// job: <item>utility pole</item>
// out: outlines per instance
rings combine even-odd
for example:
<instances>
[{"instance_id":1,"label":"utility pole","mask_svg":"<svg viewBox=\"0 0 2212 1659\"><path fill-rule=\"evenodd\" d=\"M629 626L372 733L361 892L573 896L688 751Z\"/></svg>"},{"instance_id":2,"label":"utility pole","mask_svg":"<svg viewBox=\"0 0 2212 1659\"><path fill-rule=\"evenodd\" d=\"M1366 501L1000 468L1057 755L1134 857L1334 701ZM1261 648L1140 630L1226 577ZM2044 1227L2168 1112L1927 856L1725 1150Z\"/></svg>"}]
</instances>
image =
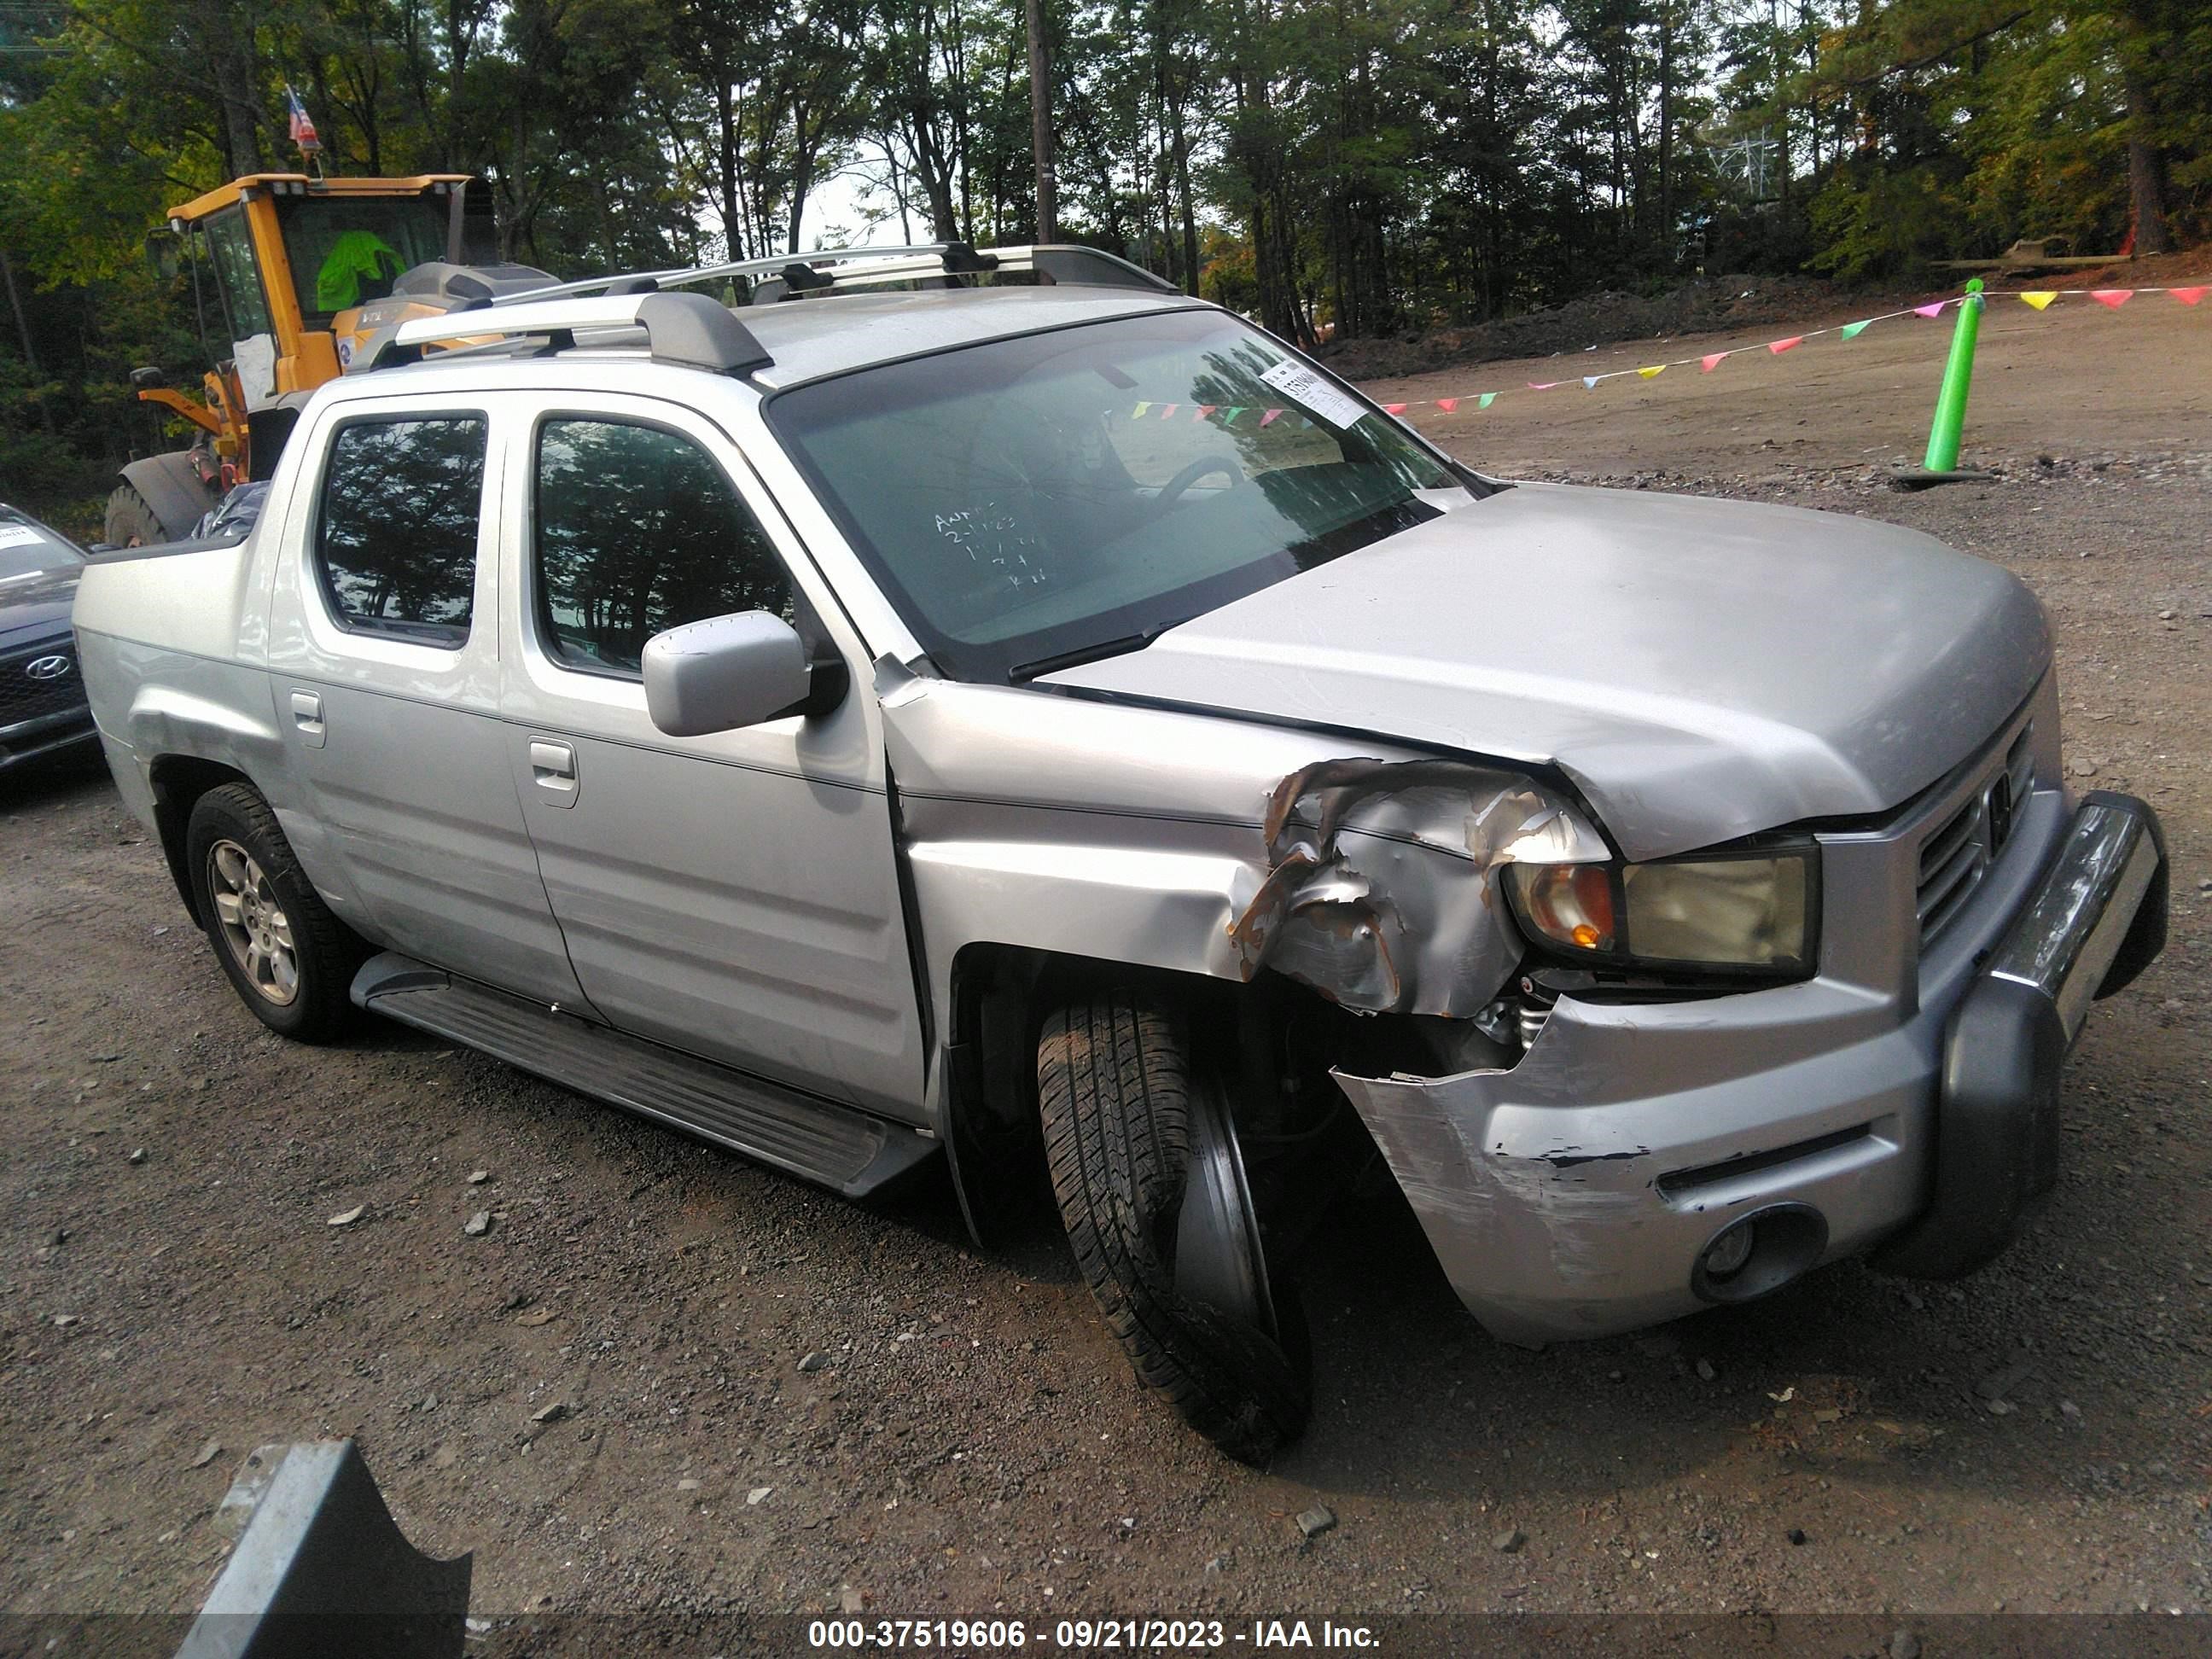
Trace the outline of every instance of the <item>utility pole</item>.
<instances>
[{"instance_id":1,"label":"utility pole","mask_svg":"<svg viewBox=\"0 0 2212 1659\"><path fill-rule=\"evenodd\" d=\"M1051 102L1051 75L1043 0L1025 0L1035 169L1036 220L1036 240L1043 244L1057 241L1056 196Z\"/></svg>"}]
</instances>

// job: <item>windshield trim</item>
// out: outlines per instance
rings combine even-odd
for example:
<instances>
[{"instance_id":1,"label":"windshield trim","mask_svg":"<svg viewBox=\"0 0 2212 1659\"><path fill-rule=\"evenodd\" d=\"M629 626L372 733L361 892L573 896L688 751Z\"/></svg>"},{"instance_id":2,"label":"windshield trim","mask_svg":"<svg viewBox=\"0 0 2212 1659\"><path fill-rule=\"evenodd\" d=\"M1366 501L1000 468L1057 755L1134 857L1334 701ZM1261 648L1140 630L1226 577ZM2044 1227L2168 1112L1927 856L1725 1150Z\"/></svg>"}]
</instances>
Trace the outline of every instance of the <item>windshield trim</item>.
<instances>
[{"instance_id":1,"label":"windshield trim","mask_svg":"<svg viewBox=\"0 0 2212 1659\"><path fill-rule=\"evenodd\" d=\"M1510 486L1480 474L1409 425L1384 412L1380 402L1243 313L1192 296L1185 303L1151 306L947 344L942 343L841 368L790 384L762 389L756 412L786 459L806 485L816 504L830 520L878 594L915 641L921 654L914 660L942 677L982 684L1033 684L1059 666L1040 667L1037 661L1016 662L1003 673L981 677L952 672L929 647L934 629L915 615L912 600L877 567L877 556L841 494L831 488L811 454L775 416L773 406L787 396L874 371L1006 343L1134 320L1210 313L1250 330L1291 360L1314 369L1376 416L1396 428L1435 461L1455 486L1477 501ZM1144 649L1162 635L1235 599L1236 594L1201 601L1194 611L1154 627L1102 640L1102 655ZM1192 587L1176 591L1190 597Z\"/></svg>"}]
</instances>

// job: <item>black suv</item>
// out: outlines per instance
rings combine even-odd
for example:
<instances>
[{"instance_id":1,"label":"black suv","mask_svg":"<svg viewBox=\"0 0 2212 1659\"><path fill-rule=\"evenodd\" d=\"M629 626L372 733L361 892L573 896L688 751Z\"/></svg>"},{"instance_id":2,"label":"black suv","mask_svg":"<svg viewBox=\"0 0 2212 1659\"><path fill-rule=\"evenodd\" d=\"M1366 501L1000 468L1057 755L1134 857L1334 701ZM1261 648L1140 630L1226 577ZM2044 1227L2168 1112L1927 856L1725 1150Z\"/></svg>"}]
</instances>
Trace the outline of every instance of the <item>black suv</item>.
<instances>
[{"instance_id":1,"label":"black suv","mask_svg":"<svg viewBox=\"0 0 2212 1659\"><path fill-rule=\"evenodd\" d=\"M79 667L71 624L71 606L84 563L85 554L58 531L0 502L0 771L92 740L96 734Z\"/></svg>"}]
</instances>

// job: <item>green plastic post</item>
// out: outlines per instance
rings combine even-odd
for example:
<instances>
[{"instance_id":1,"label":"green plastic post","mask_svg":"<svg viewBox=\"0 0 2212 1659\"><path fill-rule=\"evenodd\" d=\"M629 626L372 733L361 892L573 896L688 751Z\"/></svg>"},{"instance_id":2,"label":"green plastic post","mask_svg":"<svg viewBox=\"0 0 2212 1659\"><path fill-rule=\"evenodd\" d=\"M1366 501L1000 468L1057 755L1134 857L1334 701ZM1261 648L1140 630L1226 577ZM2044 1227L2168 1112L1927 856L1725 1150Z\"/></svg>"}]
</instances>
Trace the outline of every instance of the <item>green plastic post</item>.
<instances>
[{"instance_id":1,"label":"green plastic post","mask_svg":"<svg viewBox=\"0 0 2212 1659\"><path fill-rule=\"evenodd\" d=\"M1980 318L1984 305L1982 280L1978 278L1968 281L1965 297L1960 301L1954 332L1935 413L1924 461L1928 473L1948 473L1957 468Z\"/></svg>"}]
</instances>

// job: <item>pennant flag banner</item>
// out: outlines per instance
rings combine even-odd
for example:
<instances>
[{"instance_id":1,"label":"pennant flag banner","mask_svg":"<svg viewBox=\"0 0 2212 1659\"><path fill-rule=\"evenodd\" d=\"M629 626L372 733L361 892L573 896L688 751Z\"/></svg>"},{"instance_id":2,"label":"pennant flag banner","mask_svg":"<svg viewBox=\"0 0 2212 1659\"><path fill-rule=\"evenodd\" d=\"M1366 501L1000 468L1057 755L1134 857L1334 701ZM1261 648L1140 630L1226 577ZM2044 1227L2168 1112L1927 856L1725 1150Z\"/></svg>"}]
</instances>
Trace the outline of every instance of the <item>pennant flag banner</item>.
<instances>
[{"instance_id":1,"label":"pennant flag banner","mask_svg":"<svg viewBox=\"0 0 2212 1659\"><path fill-rule=\"evenodd\" d=\"M2212 282L2186 286L2090 289L2010 290L1983 293L1984 301L2014 296L2040 314L2064 298L2087 298L2114 312L2136 294L2168 294L2185 307L2197 307L2212 290ZM1875 325L1910 315L1932 319L1964 301L1955 296L1767 342L1765 351L1778 357L1817 337L1832 335L1844 342L1853 341ZM1259 427L1267 428L1289 413L1297 426L1310 426L1312 420L1297 411L1281 408L1258 410L1253 406L1189 405L1147 400L1134 403L1131 418L1143 418L1157 409L1161 419L1173 419L1185 406L1193 409L1192 421L1201 422L1217 417L1224 425L1232 425L1246 413L1259 413ZM1759 349L1755 345L1727 349L1690 357L1574 377L1587 390L1595 390L1601 382L1632 375L1648 381L1671 368L1695 363L1708 375L1729 356ZM1501 393L1488 392L1383 404L1382 412L1398 418L1414 407L1432 407L1446 414L1456 413L1463 404L1473 402L1478 410L1488 410ZM1563 380L1524 383L1529 392L1547 392L1574 382Z\"/></svg>"}]
</instances>

